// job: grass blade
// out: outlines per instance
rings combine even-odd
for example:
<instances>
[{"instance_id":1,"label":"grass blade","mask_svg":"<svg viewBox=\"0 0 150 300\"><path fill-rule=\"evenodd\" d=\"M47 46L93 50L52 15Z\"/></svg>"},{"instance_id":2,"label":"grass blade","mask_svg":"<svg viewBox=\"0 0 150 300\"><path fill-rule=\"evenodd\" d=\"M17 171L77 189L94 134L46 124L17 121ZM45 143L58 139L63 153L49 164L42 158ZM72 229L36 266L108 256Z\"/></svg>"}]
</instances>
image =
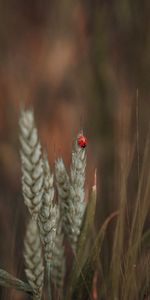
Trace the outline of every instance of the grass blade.
<instances>
[{"instance_id":1,"label":"grass blade","mask_svg":"<svg viewBox=\"0 0 150 300\"><path fill-rule=\"evenodd\" d=\"M29 294L33 295L33 290L29 284L22 281L23 280L18 279L12 275L10 274L6 271L2 269L0 269L0 285L4 287L17 289L18 290L23 291Z\"/></svg>"}]
</instances>

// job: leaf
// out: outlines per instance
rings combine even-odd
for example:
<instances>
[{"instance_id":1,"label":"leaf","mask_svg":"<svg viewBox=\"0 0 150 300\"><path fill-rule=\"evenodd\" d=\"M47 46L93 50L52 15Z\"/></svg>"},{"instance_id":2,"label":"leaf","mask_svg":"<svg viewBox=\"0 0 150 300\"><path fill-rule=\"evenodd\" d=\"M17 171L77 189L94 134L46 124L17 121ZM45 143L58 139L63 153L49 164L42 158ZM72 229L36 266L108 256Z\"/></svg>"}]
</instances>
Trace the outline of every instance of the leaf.
<instances>
[{"instance_id":1,"label":"leaf","mask_svg":"<svg viewBox=\"0 0 150 300\"><path fill-rule=\"evenodd\" d=\"M108 217L107 218L104 222L102 226L101 226L98 234L94 243L94 245L89 256L87 261L86 264L94 264L98 262L96 261L98 261L102 246L105 236L107 228L111 221L117 216L118 216L119 212L120 211L117 211L113 213Z\"/></svg>"},{"instance_id":2,"label":"leaf","mask_svg":"<svg viewBox=\"0 0 150 300\"><path fill-rule=\"evenodd\" d=\"M32 295L33 295L33 290L30 286L30 285L26 283L19 279L18 279L7 272L5 270L1 269L0 270L0 285L4 287L11 288L15 288L15 289L23 291Z\"/></svg>"},{"instance_id":3,"label":"leaf","mask_svg":"<svg viewBox=\"0 0 150 300\"><path fill-rule=\"evenodd\" d=\"M118 211L113 213L108 217L100 228L99 232L96 238L93 246L90 253L81 269L80 267L80 273L78 273L78 276L76 282L73 282L72 288L73 298L71 299L76 299L81 300L79 299L85 300L92 299L91 292L93 280L94 273L96 269L99 265L100 268L99 257L104 239L105 237L106 231L108 226L113 219L118 215ZM77 262L78 266L80 266L80 262L78 260Z\"/></svg>"}]
</instances>

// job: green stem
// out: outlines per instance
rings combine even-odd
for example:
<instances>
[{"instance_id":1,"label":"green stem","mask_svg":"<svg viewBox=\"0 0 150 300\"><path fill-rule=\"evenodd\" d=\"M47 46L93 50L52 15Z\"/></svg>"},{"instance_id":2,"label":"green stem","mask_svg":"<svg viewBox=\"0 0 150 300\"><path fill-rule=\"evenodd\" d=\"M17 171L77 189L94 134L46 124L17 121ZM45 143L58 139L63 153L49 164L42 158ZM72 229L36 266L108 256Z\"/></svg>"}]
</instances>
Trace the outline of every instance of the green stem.
<instances>
[{"instance_id":1,"label":"green stem","mask_svg":"<svg viewBox=\"0 0 150 300\"><path fill-rule=\"evenodd\" d=\"M48 286L48 300L52 300L51 290L51 286L50 275L50 264L48 264L47 267L47 272Z\"/></svg>"}]
</instances>

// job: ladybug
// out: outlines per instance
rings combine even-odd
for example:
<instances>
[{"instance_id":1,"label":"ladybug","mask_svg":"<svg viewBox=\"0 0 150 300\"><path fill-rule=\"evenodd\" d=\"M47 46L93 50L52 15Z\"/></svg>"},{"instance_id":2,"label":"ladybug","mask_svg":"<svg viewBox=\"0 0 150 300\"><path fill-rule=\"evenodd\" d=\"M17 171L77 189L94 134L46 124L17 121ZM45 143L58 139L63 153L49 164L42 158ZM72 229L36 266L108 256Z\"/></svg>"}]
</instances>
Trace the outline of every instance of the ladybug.
<instances>
[{"instance_id":1,"label":"ladybug","mask_svg":"<svg viewBox=\"0 0 150 300\"><path fill-rule=\"evenodd\" d=\"M82 148L85 148L87 145L87 138L85 136L81 135L80 135L77 140L78 145Z\"/></svg>"}]
</instances>

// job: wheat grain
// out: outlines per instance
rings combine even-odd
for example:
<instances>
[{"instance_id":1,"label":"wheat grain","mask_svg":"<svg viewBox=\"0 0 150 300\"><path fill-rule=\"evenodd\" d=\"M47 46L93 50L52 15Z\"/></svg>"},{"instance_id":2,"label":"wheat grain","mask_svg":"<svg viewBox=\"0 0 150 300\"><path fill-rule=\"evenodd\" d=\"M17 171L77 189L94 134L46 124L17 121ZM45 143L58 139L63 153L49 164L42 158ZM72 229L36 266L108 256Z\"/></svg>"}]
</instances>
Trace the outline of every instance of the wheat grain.
<instances>
[{"instance_id":1,"label":"wheat grain","mask_svg":"<svg viewBox=\"0 0 150 300\"><path fill-rule=\"evenodd\" d=\"M37 223L32 219L31 219L28 224L24 244L24 255L26 268L25 271L28 281L30 285L33 289L35 297L36 300L40 300L42 297L42 292L44 280L44 270L42 252L41 242L38 229Z\"/></svg>"},{"instance_id":2,"label":"wheat grain","mask_svg":"<svg viewBox=\"0 0 150 300\"><path fill-rule=\"evenodd\" d=\"M22 187L23 191L24 201L28 208L33 218L37 219L38 213L41 207L42 202L43 190L43 165L41 155L41 146L38 139L38 135L37 130L35 126L34 117L32 110L22 110L20 116L19 124L20 126L20 133L21 151L22 173Z\"/></svg>"}]
</instances>

